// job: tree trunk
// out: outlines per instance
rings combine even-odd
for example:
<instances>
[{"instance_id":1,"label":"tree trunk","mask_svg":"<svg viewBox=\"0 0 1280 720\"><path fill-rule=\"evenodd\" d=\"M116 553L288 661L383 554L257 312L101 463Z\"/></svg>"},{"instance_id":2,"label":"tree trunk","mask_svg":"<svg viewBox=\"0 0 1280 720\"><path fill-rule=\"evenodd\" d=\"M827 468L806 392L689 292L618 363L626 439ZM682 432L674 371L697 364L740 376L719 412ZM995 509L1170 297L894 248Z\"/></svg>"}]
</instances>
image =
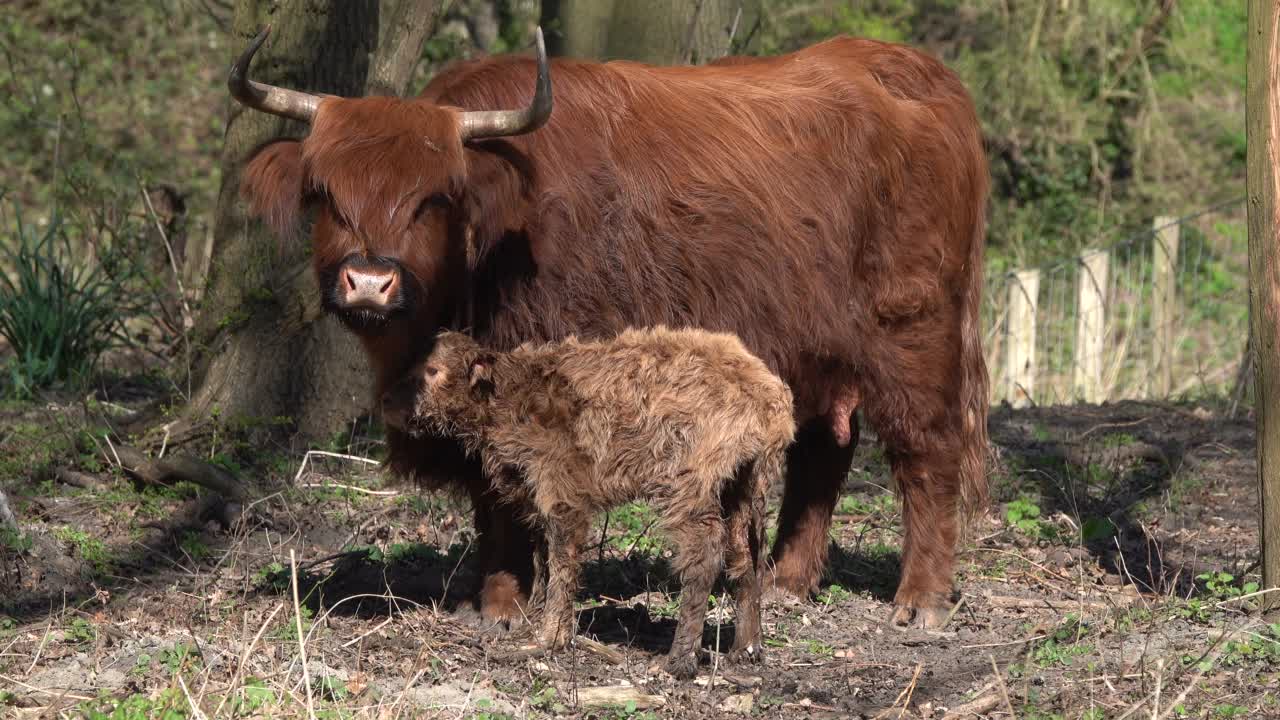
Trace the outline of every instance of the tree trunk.
<instances>
[{"instance_id":1,"label":"tree trunk","mask_svg":"<svg viewBox=\"0 0 1280 720\"><path fill-rule=\"evenodd\" d=\"M1276 351L1280 333L1280 235L1280 208L1278 187L1280 177L1280 91L1280 0L1250 0L1248 10L1247 89L1247 190L1248 198L1250 307L1256 373L1255 394L1260 510L1260 535L1264 589L1280 587L1280 354ZM1280 610L1280 598L1276 592L1261 596L1263 610Z\"/></svg>"},{"instance_id":2,"label":"tree trunk","mask_svg":"<svg viewBox=\"0 0 1280 720\"><path fill-rule=\"evenodd\" d=\"M543 26L549 29L548 48L553 55L605 60L626 59L661 65L704 63L729 54L732 35L740 39L746 28L748 16L754 18L758 10L758 0L543 0Z\"/></svg>"},{"instance_id":3,"label":"tree trunk","mask_svg":"<svg viewBox=\"0 0 1280 720\"><path fill-rule=\"evenodd\" d=\"M303 438L331 436L370 406L371 382L364 358L353 337L319 309L319 292L307 256L307 228L300 229L297 241L282 243L248 215L238 193L241 168L257 147L274 138L305 136L306 128L301 124L243 108L228 99L229 115L222 159L222 186L218 200L203 309L194 334L201 359L193 378L196 387L185 418L194 425L207 417L272 421L290 417ZM441 10L442 0L352 1L238 0L232 30L237 52L269 21L273 31L250 71L255 79L292 88L338 95L403 94Z\"/></svg>"}]
</instances>

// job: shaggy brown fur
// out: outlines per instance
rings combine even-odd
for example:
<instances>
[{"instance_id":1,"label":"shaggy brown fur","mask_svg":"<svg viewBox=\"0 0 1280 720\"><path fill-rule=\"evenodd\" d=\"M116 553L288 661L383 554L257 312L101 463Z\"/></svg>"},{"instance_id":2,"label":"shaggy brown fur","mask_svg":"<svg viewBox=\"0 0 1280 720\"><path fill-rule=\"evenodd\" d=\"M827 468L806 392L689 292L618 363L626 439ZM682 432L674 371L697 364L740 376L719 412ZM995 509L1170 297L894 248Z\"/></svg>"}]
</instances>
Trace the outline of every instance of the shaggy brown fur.
<instances>
[{"instance_id":1,"label":"shaggy brown fur","mask_svg":"<svg viewBox=\"0 0 1280 720\"><path fill-rule=\"evenodd\" d=\"M793 389L800 428L790 459L773 560L775 585L803 596L815 590L825 564L831 515L856 444L858 408L885 445L903 505L905 533L894 622L940 623L950 602L959 512L985 509L988 382L978 331L988 174L974 107L959 79L933 57L900 45L838 37L788 55L687 68L553 60L555 111L541 130L502 140L460 144L457 110L523 107L534 89L534 59L509 55L460 62L438 75L419 98L324 99L307 139L269 144L246 168L242 187L256 209L283 231L293 225L306 196L320 202L312 243L323 292L332 293L344 261L377 262L399 269L403 294L381 314L344 315L367 347L381 391L429 352L438 329L470 327L481 342L505 351L527 341L610 337L626 326L690 326L734 333ZM530 530L483 498L488 482L455 444L389 433L392 471L434 485L459 483L474 497L486 578L480 604L487 619L515 619L530 580Z\"/></svg>"},{"instance_id":2,"label":"shaggy brown fur","mask_svg":"<svg viewBox=\"0 0 1280 720\"><path fill-rule=\"evenodd\" d=\"M579 571L579 553L595 516L600 512L636 499L651 501L675 547L674 565L682 584L680 618L669 656L669 670L679 677L693 677L709 595L723 564L733 585L738 618L732 655L758 661L762 654L760 610L766 495L770 483L780 479L795 430L790 390L732 334L657 328L625 331L610 341L580 342L573 336L559 343L522 346L508 353L491 353L464 334L443 332L421 370L384 395L383 409L389 425L458 438L481 459L501 498L528 510L548 537L548 572L541 640L550 650L563 647L576 628L572 607Z\"/></svg>"}]
</instances>

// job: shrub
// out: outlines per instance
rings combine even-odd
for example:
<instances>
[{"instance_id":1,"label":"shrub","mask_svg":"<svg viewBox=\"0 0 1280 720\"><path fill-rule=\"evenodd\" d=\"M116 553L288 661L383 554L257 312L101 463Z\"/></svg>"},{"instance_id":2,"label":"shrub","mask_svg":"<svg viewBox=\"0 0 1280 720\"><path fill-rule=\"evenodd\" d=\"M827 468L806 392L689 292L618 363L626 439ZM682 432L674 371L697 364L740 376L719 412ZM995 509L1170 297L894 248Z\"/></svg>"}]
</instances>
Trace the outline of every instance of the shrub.
<instances>
[{"instance_id":1,"label":"shrub","mask_svg":"<svg viewBox=\"0 0 1280 720\"><path fill-rule=\"evenodd\" d=\"M37 390L57 385L82 385L106 350L125 341L122 322L128 311L122 280L105 271L116 259L109 247L94 260L77 261L61 219L54 215L43 229L25 224L15 203L12 222L1 218L8 237L0 238L0 331L14 353L7 366L11 393L19 397L31 397Z\"/></svg>"}]
</instances>

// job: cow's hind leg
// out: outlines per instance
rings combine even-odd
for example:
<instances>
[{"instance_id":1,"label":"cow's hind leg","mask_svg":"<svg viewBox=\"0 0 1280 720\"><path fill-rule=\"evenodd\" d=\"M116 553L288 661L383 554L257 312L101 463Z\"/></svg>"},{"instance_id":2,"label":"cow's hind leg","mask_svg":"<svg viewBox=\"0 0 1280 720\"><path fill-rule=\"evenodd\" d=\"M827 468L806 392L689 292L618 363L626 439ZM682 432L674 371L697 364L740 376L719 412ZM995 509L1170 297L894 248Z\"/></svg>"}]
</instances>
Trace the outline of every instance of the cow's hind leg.
<instances>
[{"instance_id":1,"label":"cow's hind leg","mask_svg":"<svg viewBox=\"0 0 1280 720\"><path fill-rule=\"evenodd\" d=\"M806 598L816 592L827 560L831 519L841 488L849 470L857 441L856 419L850 418L850 441L843 447L833 435L831 421L824 416L808 421L798 430L795 443L788 450L786 478L775 543L772 551L773 583L775 588L800 598Z\"/></svg>"},{"instance_id":2,"label":"cow's hind leg","mask_svg":"<svg viewBox=\"0 0 1280 720\"><path fill-rule=\"evenodd\" d=\"M916 341L895 349L891 359L877 364L884 372L866 395L865 414L883 441L902 505L903 535L900 578L891 619L892 624L936 628L944 624L950 609L959 521L958 506L964 448L958 353L939 351L956 341L947 324L911 326L904 336Z\"/></svg>"},{"instance_id":3,"label":"cow's hind leg","mask_svg":"<svg viewBox=\"0 0 1280 720\"><path fill-rule=\"evenodd\" d=\"M904 539L902 553L902 573L894 601L891 623L896 626L940 628L947 617L952 593L957 535L957 515L958 483L952 457L946 453L934 452L892 459L893 471L903 502Z\"/></svg>"}]
</instances>

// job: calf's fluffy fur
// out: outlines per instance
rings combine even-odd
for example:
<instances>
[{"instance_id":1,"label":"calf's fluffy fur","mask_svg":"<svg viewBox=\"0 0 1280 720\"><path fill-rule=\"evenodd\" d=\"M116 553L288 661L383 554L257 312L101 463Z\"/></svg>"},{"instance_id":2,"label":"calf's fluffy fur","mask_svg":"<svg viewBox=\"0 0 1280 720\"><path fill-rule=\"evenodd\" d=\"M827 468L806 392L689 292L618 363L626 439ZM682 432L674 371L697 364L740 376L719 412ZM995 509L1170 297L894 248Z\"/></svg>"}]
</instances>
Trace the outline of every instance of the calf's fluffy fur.
<instances>
[{"instance_id":1,"label":"calf's fluffy fur","mask_svg":"<svg viewBox=\"0 0 1280 720\"><path fill-rule=\"evenodd\" d=\"M764 557L766 491L784 472L786 450L794 438L793 399L789 388L733 335L693 329L628 329L609 341L581 342L572 337L557 343L523 345L508 353L492 352L459 332L441 333L428 359L382 397L384 417L391 427L457 438L480 458L500 497L531 514L547 533L548 573L540 642L549 649L563 648L576 627L572 607L579 571L579 554L594 515L637 498L651 502L675 548L675 567L683 587L678 625L667 665L675 676L690 677L695 671L709 595L722 566L732 583L738 618L732 657L755 660L761 656L760 598Z\"/></svg>"}]
</instances>

